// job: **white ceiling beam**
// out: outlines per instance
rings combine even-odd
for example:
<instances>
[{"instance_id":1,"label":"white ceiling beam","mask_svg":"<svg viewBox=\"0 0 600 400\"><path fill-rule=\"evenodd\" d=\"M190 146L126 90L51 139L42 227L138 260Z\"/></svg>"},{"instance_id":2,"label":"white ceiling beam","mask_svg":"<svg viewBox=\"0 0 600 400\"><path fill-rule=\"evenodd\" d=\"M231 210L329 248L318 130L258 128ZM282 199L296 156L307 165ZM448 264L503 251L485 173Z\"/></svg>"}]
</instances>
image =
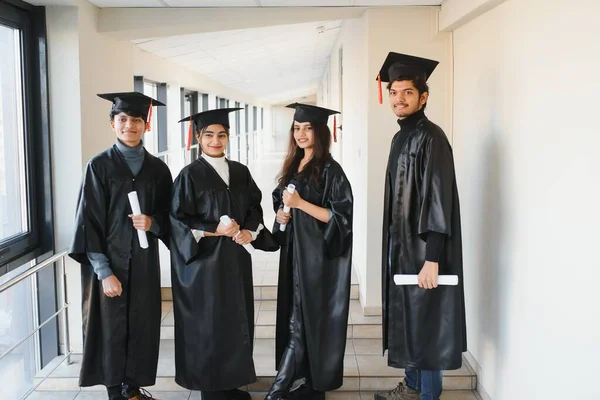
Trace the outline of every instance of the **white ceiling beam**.
<instances>
[{"instance_id":1,"label":"white ceiling beam","mask_svg":"<svg viewBox=\"0 0 600 400\"><path fill-rule=\"evenodd\" d=\"M224 31L321 21L360 18L367 8L357 7L320 7L316 8L304 7L266 8L261 7L245 8L234 8L104 8L100 10L98 25L98 32L108 34L119 40L136 40L149 38L208 32Z\"/></svg>"},{"instance_id":2,"label":"white ceiling beam","mask_svg":"<svg viewBox=\"0 0 600 400\"><path fill-rule=\"evenodd\" d=\"M439 15L439 31L452 31L465 24L506 1L507 0L446 0L442 3Z\"/></svg>"}]
</instances>

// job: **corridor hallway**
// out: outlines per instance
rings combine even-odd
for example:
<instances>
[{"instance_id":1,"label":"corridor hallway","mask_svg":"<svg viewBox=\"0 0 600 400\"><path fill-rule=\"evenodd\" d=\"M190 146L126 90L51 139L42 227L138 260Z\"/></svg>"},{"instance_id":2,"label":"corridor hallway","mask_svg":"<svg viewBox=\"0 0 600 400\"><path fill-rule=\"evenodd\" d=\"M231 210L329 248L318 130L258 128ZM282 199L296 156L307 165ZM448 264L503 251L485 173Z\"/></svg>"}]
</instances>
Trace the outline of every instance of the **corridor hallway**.
<instances>
[{"instance_id":1,"label":"corridor hallway","mask_svg":"<svg viewBox=\"0 0 600 400\"><path fill-rule=\"evenodd\" d=\"M385 358L381 356L381 318L377 316L364 316L358 298L358 285L353 272L347 348L345 353L344 384L340 390L326 394L328 399L351 400L371 400L374 391L394 388L403 376L403 371L387 367ZM255 304L255 331L254 358L258 381L249 387L254 399L263 399L276 373L274 362L276 303L276 294L279 252L269 253L258 251L253 254L253 269ZM163 288L161 343L156 386L146 388L159 400L201 400L199 392L185 390L174 382L175 367L174 358L174 321L170 288ZM49 376L27 400L106 400L106 392L103 386L80 388L77 384L81 355L75 354L71 365L51 363L39 374L36 383L49 372ZM262 204L266 226L271 230L275 215L272 208L271 196L289 139L277 137L275 141L275 150L251 163L250 168L253 177L263 194ZM475 400L476 376L466 361L459 371L450 371L445 374L443 400Z\"/></svg>"}]
</instances>

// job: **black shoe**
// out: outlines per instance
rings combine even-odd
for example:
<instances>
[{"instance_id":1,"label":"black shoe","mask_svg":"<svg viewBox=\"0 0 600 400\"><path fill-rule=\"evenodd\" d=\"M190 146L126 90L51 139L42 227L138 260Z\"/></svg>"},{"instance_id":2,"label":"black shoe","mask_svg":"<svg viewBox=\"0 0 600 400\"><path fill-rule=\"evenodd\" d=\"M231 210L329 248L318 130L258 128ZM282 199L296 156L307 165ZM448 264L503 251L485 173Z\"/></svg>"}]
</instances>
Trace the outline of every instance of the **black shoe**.
<instances>
[{"instance_id":1,"label":"black shoe","mask_svg":"<svg viewBox=\"0 0 600 400\"><path fill-rule=\"evenodd\" d=\"M232 389L234 390L229 390L225 391L225 395L226 395L228 400L251 400L251 396L248 392L240 390L241 389Z\"/></svg>"},{"instance_id":2,"label":"black shoe","mask_svg":"<svg viewBox=\"0 0 600 400\"><path fill-rule=\"evenodd\" d=\"M200 391L201 395L201 400L228 400L233 399L226 395L226 391Z\"/></svg>"},{"instance_id":3,"label":"black shoe","mask_svg":"<svg viewBox=\"0 0 600 400\"><path fill-rule=\"evenodd\" d=\"M115 386L107 387L108 396L109 400L126 400L128 399L121 394L121 389L122 391L121 385L117 385Z\"/></svg>"},{"instance_id":4,"label":"black shoe","mask_svg":"<svg viewBox=\"0 0 600 400\"><path fill-rule=\"evenodd\" d=\"M280 397L282 396L275 394L276 395L271 395L267 394L264 400L288 400L288 398L286 397Z\"/></svg>"},{"instance_id":5,"label":"black shoe","mask_svg":"<svg viewBox=\"0 0 600 400\"><path fill-rule=\"evenodd\" d=\"M316 391L309 385L305 383L300 386L296 389L290 392L289 396L289 400L325 400L325 392Z\"/></svg>"}]
</instances>

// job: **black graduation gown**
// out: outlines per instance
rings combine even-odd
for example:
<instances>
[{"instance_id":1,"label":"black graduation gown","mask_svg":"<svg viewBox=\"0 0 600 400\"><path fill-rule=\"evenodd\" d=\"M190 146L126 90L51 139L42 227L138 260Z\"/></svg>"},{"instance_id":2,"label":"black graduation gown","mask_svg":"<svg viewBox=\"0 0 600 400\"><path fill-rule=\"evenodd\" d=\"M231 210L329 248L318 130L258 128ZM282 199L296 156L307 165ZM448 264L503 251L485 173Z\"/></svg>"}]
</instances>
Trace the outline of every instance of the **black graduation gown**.
<instances>
[{"instance_id":1,"label":"black graduation gown","mask_svg":"<svg viewBox=\"0 0 600 400\"><path fill-rule=\"evenodd\" d=\"M386 177L383 229L382 283L383 311L383 350L388 349L388 365L398 368L415 367L424 370L449 370L461 368L462 362L462 352L466 351L466 333L459 201L451 147L443 130L423 116L401 131L408 136L399 153L390 155ZM454 274L459 276L459 286L440 286L432 290L421 289L417 286L396 286L393 281L393 274L418 274L425 263L427 231L439 232L448 235L439 263L439 275ZM396 171L389 171L393 161L397 161ZM393 139L398 139L400 132Z\"/></svg>"},{"instance_id":2,"label":"black graduation gown","mask_svg":"<svg viewBox=\"0 0 600 400\"><path fill-rule=\"evenodd\" d=\"M75 232L69 255L82 265L83 357L79 382L80 386L91 386L101 384L108 386L120 385L125 376L141 387L155 384L158 360L161 312L160 273L158 246L158 238L167 243L169 223L168 215L172 180L169 169L162 161L146 152L142 168L135 178L117 147L113 146L91 159L86 166L77 209ZM137 191L142 213L154 218L160 228L158 236L146 231L149 244L147 249L140 248L136 231L128 215L132 213L127 194L133 190ZM87 252L102 253L109 259L111 269L122 285L122 296L110 298L104 295L101 281L97 277L87 257Z\"/></svg>"},{"instance_id":3,"label":"black graduation gown","mask_svg":"<svg viewBox=\"0 0 600 400\"><path fill-rule=\"evenodd\" d=\"M343 363L346 343L350 296L352 246L353 196L350 184L340 165L331 158L326 164L322 174L323 182L318 188L299 181L295 188L303 199L332 211L332 216L328 223L323 223L297 209L292 209L292 218L285 232L279 232L280 225L275 221L273 230L282 244L280 256L277 303L276 339L276 366L278 366L289 339L289 319L292 311L293 293L293 269L297 270L303 320L312 388L321 391L330 391L339 388L343 382ZM273 201L275 212L282 206L282 185L273 190ZM293 254L288 258L290 249Z\"/></svg>"},{"instance_id":4,"label":"black graduation gown","mask_svg":"<svg viewBox=\"0 0 600 400\"><path fill-rule=\"evenodd\" d=\"M260 203L262 195L245 165L229 160L230 183L229 188L206 160L199 158L184 168L174 182L171 211L172 235L171 257L175 328L175 344L176 382L184 388L195 390L212 391L233 389L257 381L253 361L254 307L251 255L229 237L204 237L197 243L190 229L215 232L221 215L227 215L245 229L255 232L264 219ZM275 251L279 247L267 229L263 229L252 245L257 249Z\"/></svg>"}]
</instances>

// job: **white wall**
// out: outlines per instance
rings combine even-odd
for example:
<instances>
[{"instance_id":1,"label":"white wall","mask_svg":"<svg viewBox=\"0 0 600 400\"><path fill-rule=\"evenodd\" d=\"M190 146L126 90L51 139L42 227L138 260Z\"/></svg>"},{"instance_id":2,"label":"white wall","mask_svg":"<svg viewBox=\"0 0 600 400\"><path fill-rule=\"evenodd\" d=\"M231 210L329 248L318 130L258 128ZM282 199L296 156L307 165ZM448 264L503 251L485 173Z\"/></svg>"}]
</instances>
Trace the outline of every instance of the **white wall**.
<instances>
[{"instance_id":1,"label":"white wall","mask_svg":"<svg viewBox=\"0 0 600 400\"><path fill-rule=\"evenodd\" d=\"M440 64L429 81L431 94L427 109L428 116L445 130L451 138L451 80L452 76L451 33L437 33L437 7L408 7L403 8L376 8L367 10L361 18L345 21L340 36L339 42L333 50L329 65L329 78L324 78L321 89L327 84L331 90L327 96L322 96L325 106L339 106L339 90L338 49L343 47L343 95L342 116L343 126L341 160L352 184L355 197L354 220L354 249L353 262L360 284L360 298L365 314L377 314L381 310L381 242L385 169L392 137L399 129L394 115L389 106L384 87L384 104L378 105L376 77L389 51L405 53L436 59Z\"/></svg>"},{"instance_id":2,"label":"white wall","mask_svg":"<svg viewBox=\"0 0 600 400\"><path fill-rule=\"evenodd\" d=\"M274 144L273 149L278 152L287 152L289 140L290 129L293 119L294 113L294 109L283 107L285 106L274 106L271 110L271 121L273 140Z\"/></svg>"},{"instance_id":3,"label":"white wall","mask_svg":"<svg viewBox=\"0 0 600 400\"><path fill-rule=\"evenodd\" d=\"M582 0L576 3L565 0L510 0L454 31L455 66L454 147L462 213L469 349L477 364L480 392L493 400L574 398L592 400L600 399L600 389L596 383L600 356L597 285L600 278L600 262L597 255L600 220L598 209L600 170L600 134L596 120L600 101L600 27L597 20L600 13L600 3L594 0Z\"/></svg>"}]
</instances>

